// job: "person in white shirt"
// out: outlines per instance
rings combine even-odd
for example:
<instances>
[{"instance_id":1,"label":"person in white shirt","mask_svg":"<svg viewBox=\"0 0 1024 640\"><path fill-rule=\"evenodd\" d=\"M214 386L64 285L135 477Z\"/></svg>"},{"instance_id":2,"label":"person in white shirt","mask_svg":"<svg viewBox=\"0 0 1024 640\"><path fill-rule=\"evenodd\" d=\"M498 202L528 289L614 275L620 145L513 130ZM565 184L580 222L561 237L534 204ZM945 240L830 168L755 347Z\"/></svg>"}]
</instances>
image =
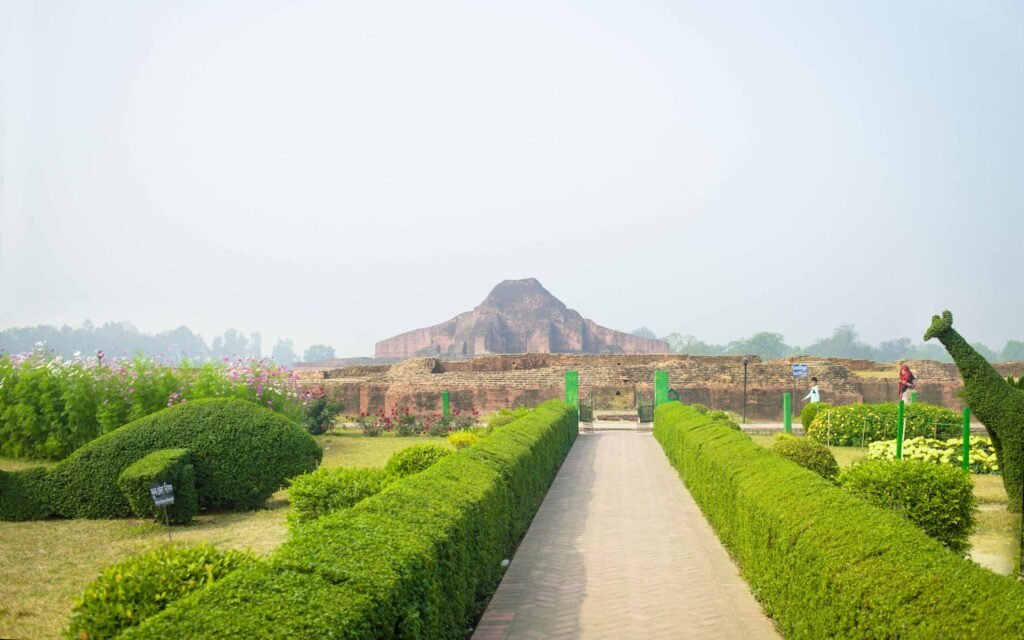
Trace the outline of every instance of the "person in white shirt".
<instances>
[{"instance_id":1,"label":"person in white shirt","mask_svg":"<svg viewBox=\"0 0 1024 640\"><path fill-rule=\"evenodd\" d=\"M812 403L820 402L820 393L817 378L812 376L811 380L813 384L809 392L802 400L808 400Z\"/></svg>"}]
</instances>

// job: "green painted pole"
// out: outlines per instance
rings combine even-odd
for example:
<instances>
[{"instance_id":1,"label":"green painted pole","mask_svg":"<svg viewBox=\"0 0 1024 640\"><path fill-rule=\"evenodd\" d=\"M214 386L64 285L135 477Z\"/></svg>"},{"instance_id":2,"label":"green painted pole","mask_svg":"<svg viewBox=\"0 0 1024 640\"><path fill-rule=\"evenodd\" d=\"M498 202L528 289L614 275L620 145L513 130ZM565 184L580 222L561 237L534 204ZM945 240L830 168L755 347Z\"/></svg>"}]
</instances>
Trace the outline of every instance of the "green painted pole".
<instances>
[{"instance_id":1,"label":"green painted pole","mask_svg":"<svg viewBox=\"0 0 1024 640\"><path fill-rule=\"evenodd\" d=\"M578 423L579 411L579 382L578 371L574 370L567 370L565 376L565 401L572 406L576 414Z\"/></svg>"},{"instance_id":2,"label":"green painted pole","mask_svg":"<svg viewBox=\"0 0 1024 640\"><path fill-rule=\"evenodd\" d=\"M916 403L918 400L918 392L916 391L911 391L909 394L909 403L912 404Z\"/></svg>"},{"instance_id":3,"label":"green painted pole","mask_svg":"<svg viewBox=\"0 0 1024 640\"><path fill-rule=\"evenodd\" d=\"M970 410L968 406L963 409L963 428L962 435L963 439L962 448L962 468L964 472L969 472L970 466Z\"/></svg>"},{"instance_id":4,"label":"green painted pole","mask_svg":"<svg viewBox=\"0 0 1024 640\"><path fill-rule=\"evenodd\" d=\"M790 434L792 433L792 397L790 392L785 392L783 395L784 426L785 433Z\"/></svg>"},{"instance_id":5,"label":"green painted pole","mask_svg":"<svg viewBox=\"0 0 1024 640\"><path fill-rule=\"evenodd\" d=\"M668 401L668 397L669 381L668 372L659 370L655 372L655 406L669 402Z\"/></svg>"},{"instance_id":6,"label":"green painted pole","mask_svg":"<svg viewBox=\"0 0 1024 640\"><path fill-rule=\"evenodd\" d=\"M445 390L442 395L442 416L447 418L450 414L450 405L449 392Z\"/></svg>"},{"instance_id":7,"label":"green painted pole","mask_svg":"<svg viewBox=\"0 0 1024 640\"><path fill-rule=\"evenodd\" d=\"M903 400L900 400L898 404L897 423L897 432L896 455L897 460L902 460L902 449L904 434L904 426L905 404Z\"/></svg>"}]
</instances>

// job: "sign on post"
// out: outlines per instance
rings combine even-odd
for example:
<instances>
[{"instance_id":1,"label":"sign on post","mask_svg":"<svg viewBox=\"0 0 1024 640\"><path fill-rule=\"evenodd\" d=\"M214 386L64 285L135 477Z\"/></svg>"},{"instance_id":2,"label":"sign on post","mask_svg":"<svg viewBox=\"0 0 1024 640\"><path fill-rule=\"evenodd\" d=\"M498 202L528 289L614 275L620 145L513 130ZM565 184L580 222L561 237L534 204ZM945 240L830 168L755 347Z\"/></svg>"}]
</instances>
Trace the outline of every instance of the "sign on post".
<instances>
[{"instance_id":1,"label":"sign on post","mask_svg":"<svg viewBox=\"0 0 1024 640\"><path fill-rule=\"evenodd\" d=\"M809 368L807 364L792 364L792 373L793 377L807 377Z\"/></svg>"},{"instance_id":2,"label":"sign on post","mask_svg":"<svg viewBox=\"0 0 1024 640\"><path fill-rule=\"evenodd\" d=\"M174 504L173 486L167 482L163 484L153 484L151 487L151 494L155 507L166 507Z\"/></svg>"}]
</instances>

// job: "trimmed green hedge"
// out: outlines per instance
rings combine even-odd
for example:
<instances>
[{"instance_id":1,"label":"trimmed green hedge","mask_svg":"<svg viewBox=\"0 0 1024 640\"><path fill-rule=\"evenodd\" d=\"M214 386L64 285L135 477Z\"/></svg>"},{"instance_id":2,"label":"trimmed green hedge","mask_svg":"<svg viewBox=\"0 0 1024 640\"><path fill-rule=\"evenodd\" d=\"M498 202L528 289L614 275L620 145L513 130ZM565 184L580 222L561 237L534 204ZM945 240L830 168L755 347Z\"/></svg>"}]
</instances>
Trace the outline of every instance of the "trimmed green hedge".
<instances>
[{"instance_id":1,"label":"trimmed green hedge","mask_svg":"<svg viewBox=\"0 0 1024 640\"><path fill-rule=\"evenodd\" d=\"M232 399L208 399L179 404L130 423L89 443L47 471L31 477L42 485L28 489L21 483L15 492L0 492L0 518L36 510L19 504L23 500L35 500L37 495L44 496L46 509L50 514L81 518L123 517L131 514L131 506L118 485L118 478L125 468L155 451L170 448L187 448L192 458L200 508L223 507L241 509L256 509L291 477L315 469L323 454L314 439L298 425L278 414L247 401Z\"/></svg>"},{"instance_id":2,"label":"trimmed green hedge","mask_svg":"<svg viewBox=\"0 0 1024 640\"><path fill-rule=\"evenodd\" d=\"M43 467L38 467L17 471L0 471L0 520L11 521L19 521L45 518L53 514L53 510L49 507L49 501L46 494L46 486L47 469Z\"/></svg>"},{"instance_id":3,"label":"trimmed green hedge","mask_svg":"<svg viewBox=\"0 0 1024 640\"><path fill-rule=\"evenodd\" d=\"M145 619L163 610L171 603L199 589L206 588L240 567L250 565L256 561L251 554L228 550L222 551L206 544L192 547L182 546L164 547L108 567L90 584L76 600L65 636L73 638L113 638L126 628L139 624Z\"/></svg>"},{"instance_id":4,"label":"trimmed green hedge","mask_svg":"<svg viewBox=\"0 0 1024 640\"><path fill-rule=\"evenodd\" d=\"M833 480L839 473L839 466L834 456L828 447L804 438L800 438L787 434L777 434L769 450L806 468L829 480Z\"/></svg>"},{"instance_id":5,"label":"trimmed green hedge","mask_svg":"<svg viewBox=\"0 0 1024 640\"><path fill-rule=\"evenodd\" d=\"M287 523L293 528L339 510L350 507L362 500L381 491L390 477L383 469L375 468L343 468L320 469L312 473L298 476L292 479L288 494L290 506Z\"/></svg>"},{"instance_id":6,"label":"trimmed green hedge","mask_svg":"<svg viewBox=\"0 0 1024 640\"><path fill-rule=\"evenodd\" d=\"M897 433L898 407L896 403L858 404L833 407L826 406L818 411L804 433L813 440L832 446L864 446L875 441L895 438ZM945 408L918 402L905 406L905 438L924 436L930 437L951 438L961 433L963 421L959 415Z\"/></svg>"},{"instance_id":7,"label":"trimmed green hedge","mask_svg":"<svg viewBox=\"0 0 1024 640\"><path fill-rule=\"evenodd\" d=\"M573 406L552 400L471 447L445 457L428 469L391 484L385 490L352 506L304 525L296 535L255 568L236 572L212 588L180 602L124 634L124 638L201 637L205 638L274 637L331 638L465 638L467 628L499 581L502 560L510 556L527 527L578 432Z\"/></svg>"},{"instance_id":8,"label":"trimmed green hedge","mask_svg":"<svg viewBox=\"0 0 1024 640\"><path fill-rule=\"evenodd\" d=\"M164 449L153 452L126 468L118 477L118 485L128 501L132 512L139 517L151 517L159 521L167 520L175 524L183 524L189 522L198 512L198 497L195 485L195 475L190 455L186 449ZM174 503L164 509L155 507L150 490L153 484L169 483L173 487Z\"/></svg>"},{"instance_id":9,"label":"trimmed green hedge","mask_svg":"<svg viewBox=\"0 0 1024 640\"><path fill-rule=\"evenodd\" d=\"M789 461L775 456L740 433L713 424L703 415L677 402L657 407L654 433L723 543L730 549L750 586L787 638L985 638L1024 637L1024 586L982 568L952 552L895 513L874 506Z\"/></svg>"},{"instance_id":10,"label":"trimmed green hedge","mask_svg":"<svg viewBox=\"0 0 1024 640\"><path fill-rule=\"evenodd\" d=\"M385 472L398 478L403 478L421 472L445 457L453 453L451 449L435 444L423 444L409 447L396 452L391 455L384 468Z\"/></svg>"},{"instance_id":11,"label":"trimmed green hedge","mask_svg":"<svg viewBox=\"0 0 1024 640\"><path fill-rule=\"evenodd\" d=\"M973 482L968 475L950 466L941 466L922 461L902 460L866 460L843 471L839 478L839 485L877 506L892 510L902 515L953 551L964 552L970 548L969 537L974 525L977 501L973 494Z\"/></svg>"}]
</instances>

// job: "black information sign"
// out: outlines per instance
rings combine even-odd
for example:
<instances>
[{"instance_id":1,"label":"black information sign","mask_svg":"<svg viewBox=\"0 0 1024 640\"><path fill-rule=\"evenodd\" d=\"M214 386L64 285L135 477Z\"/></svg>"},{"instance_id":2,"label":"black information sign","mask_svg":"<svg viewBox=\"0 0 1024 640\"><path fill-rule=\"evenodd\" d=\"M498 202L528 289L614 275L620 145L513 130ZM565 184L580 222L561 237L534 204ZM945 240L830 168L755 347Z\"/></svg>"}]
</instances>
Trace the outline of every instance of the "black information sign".
<instances>
[{"instance_id":1,"label":"black information sign","mask_svg":"<svg viewBox=\"0 0 1024 640\"><path fill-rule=\"evenodd\" d=\"M174 504L173 486L167 482L163 484L155 484L151 486L151 495L156 507L166 507Z\"/></svg>"}]
</instances>

